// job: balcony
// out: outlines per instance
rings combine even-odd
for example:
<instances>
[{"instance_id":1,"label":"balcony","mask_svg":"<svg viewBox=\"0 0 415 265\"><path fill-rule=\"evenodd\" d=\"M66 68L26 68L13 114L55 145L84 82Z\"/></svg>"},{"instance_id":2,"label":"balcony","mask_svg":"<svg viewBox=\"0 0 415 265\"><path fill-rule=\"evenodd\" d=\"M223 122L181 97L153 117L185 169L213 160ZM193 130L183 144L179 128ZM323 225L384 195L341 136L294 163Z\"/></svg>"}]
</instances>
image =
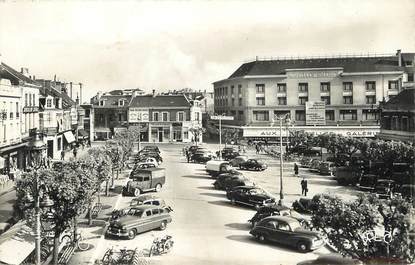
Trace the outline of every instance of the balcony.
<instances>
[{"instance_id":1,"label":"balcony","mask_svg":"<svg viewBox=\"0 0 415 265\"><path fill-rule=\"evenodd\" d=\"M277 92L277 97L286 97L287 96L286 92Z\"/></svg>"},{"instance_id":2,"label":"balcony","mask_svg":"<svg viewBox=\"0 0 415 265\"><path fill-rule=\"evenodd\" d=\"M349 90L351 91L347 90L345 91L343 91L343 96L353 96L353 91Z\"/></svg>"},{"instance_id":3,"label":"balcony","mask_svg":"<svg viewBox=\"0 0 415 265\"><path fill-rule=\"evenodd\" d=\"M299 91L298 93L298 97L308 97L308 91Z\"/></svg>"},{"instance_id":4,"label":"balcony","mask_svg":"<svg viewBox=\"0 0 415 265\"><path fill-rule=\"evenodd\" d=\"M387 92L388 96L394 96L398 95L399 91L398 89L389 89Z\"/></svg>"},{"instance_id":5,"label":"balcony","mask_svg":"<svg viewBox=\"0 0 415 265\"><path fill-rule=\"evenodd\" d=\"M365 93L366 96L375 96L376 94L376 90L366 90Z\"/></svg>"},{"instance_id":6,"label":"balcony","mask_svg":"<svg viewBox=\"0 0 415 265\"><path fill-rule=\"evenodd\" d=\"M321 91L320 94L321 97L329 97L330 95L330 91Z\"/></svg>"}]
</instances>

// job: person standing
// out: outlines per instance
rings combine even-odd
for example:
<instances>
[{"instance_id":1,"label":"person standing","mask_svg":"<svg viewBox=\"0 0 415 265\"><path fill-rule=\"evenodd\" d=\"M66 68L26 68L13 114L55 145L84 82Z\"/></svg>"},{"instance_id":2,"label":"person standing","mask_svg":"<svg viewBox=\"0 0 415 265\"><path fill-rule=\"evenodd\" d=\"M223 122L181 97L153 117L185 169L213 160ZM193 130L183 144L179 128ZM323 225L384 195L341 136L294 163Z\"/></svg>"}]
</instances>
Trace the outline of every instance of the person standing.
<instances>
[{"instance_id":1,"label":"person standing","mask_svg":"<svg viewBox=\"0 0 415 265\"><path fill-rule=\"evenodd\" d=\"M297 176L298 178L298 173L299 169L297 164L295 162L294 165L294 170L295 176Z\"/></svg>"},{"instance_id":2,"label":"person standing","mask_svg":"<svg viewBox=\"0 0 415 265\"><path fill-rule=\"evenodd\" d=\"M307 180L305 180L304 176L301 182L302 191L302 195L307 196L308 189L308 185Z\"/></svg>"},{"instance_id":3,"label":"person standing","mask_svg":"<svg viewBox=\"0 0 415 265\"><path fill-rule=\"evenodd\" d=\"M189 164L190 160L190 154L188 150L186 150L186 155L187 161Z\"/></svg>"},{"instance_id":4,"label":"person standing","mask_svg":"<svg viewBox=\"0 0 415 265\"><path fill-rule=\"evenodd\" d=\"M64 149L62 149L61 154L61 160L64 160L65 156L65 152Z\"/></svg>"},{"instance_id":5,"label":"person standing","mask_svg":"<svg viewBox=\"0 0 415 265\"><path fill-rule=\"evenodd\" d=\"M74 157L76 160L77 153L77 149L78 148L74 147L73 152Z\"/></svg>"}]
</instances>

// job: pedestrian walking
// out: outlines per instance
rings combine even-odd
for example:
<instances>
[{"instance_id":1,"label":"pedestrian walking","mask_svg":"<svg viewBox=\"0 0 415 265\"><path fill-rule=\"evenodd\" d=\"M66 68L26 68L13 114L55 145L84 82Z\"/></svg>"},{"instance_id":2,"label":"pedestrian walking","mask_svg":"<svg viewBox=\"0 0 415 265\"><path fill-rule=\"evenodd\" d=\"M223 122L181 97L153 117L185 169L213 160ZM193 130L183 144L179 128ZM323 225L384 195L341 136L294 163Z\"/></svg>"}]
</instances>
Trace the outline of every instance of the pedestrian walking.
<instances>
[{"instance_id":1,"label":"pedestrian walking","mask_svg":"<svg viewBox=\"0 0 415 265\"><path fill-rule=\"evenodd\" d=\"M302 191L302 195L307 196L308 189L308 185L307 180L305 180L304 176L301 182Z\"/></svg>"},{"instance_id":2,"label":"pedestrian walking","mask_svg":"<svg viewBox=\"0 0 415 265\"><path fill-rule=\"evenodd\" d=\"M64 160L65 156L65 152L62 148L61 155L61 160Z\"/></svg>"},{"instance_id":3,"label":"pedestrian walking","mask_svg":"<svg viewBox=\"0 0 415 265\"><path fill-rule=\"evenodd\" d=\"M189 164L190 160L190 154L188 150L186 150L186 155L187 161Z\"/></svg>"},{"instance_id":4,"label":"pedestrian walking","mask_svg":"<svg viewBox=\"0 0 415 265\"><path fill-rule=\"evenodd\" d=\"M74 158L76 158L77 154L77 149L78 148L74 147L73 152Z\"/></svg>"},{"instance_id":5,"label":"pedestrian walking","mask_svg":"<svg viewBox=\"0 0 415 265\"><path fill-rule=\"evenodd\" d=\"M294 170L295 176L297 176L298 178L298 173L299 169L297 164L295 162L294 165Z\"/></svg>"},{"instance_id":6,"label":"pedestrian walking","mask_svg":"<svg viewBox=\"0 0 415 265\"><path fill-rule=\"evenodd\" d=\"M259 154L259 146L257 143L255 146L256 150L256 154Z\"/></svg>"}]
</instances>

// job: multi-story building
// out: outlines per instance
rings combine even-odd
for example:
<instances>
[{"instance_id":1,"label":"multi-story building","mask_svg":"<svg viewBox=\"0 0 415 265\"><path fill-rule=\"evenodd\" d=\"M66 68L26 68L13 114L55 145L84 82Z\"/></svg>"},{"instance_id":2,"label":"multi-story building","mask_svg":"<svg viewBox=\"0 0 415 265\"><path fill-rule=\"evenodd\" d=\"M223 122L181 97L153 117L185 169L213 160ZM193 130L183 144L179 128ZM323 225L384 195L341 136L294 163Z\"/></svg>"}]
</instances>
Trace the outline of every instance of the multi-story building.
<instances>
[{"instance_id":1,"label":"multi-story building","mask_svg":"<svg viewBox=\"0 0 415 265\"><path fill-rule=\"evenodd\" d=\"M45 142L47 146L47 156L56 159L60 159L60 153L76 142L74 134L74 128L77 123L77 115L75 107L75 103L66 93L64 86L65 84L49 80L38 79L37 82L41 84L39 103L40 107L39 114L39 130L43 133Z\"/></svg>"},{"instance_id":2,"label":"multi-story building","mask_svg":"<svg viewBox=\"0 0 415 265\"><path fill-rule=\"evenodd\" d=\"M379 138L387 140L395 140L415 143L415 87L411 87L404 90L395 97L386 102L380 104L381 112L381 126L380 131Z\"/></svg>"},{"instance_id":3,"label":"multi-story building","mask_svg":"<svg viewBox=\"0 0 415 265\"><path fill-rule=\"evenodd\" d=\"M284 129L284 137L288 131L302 130L318 134L328 132L332 132L350 136L363 137L374 137L380 130L379 120L380 114L378 109L380 101L387 100L397 95L400 91L414 80L414 53L402 53L398 50L397 54L393 55L373 56L347 56L343 57L288 59L256 60L243 64L228 78L214 83L214 92L215 112L234 116L235 121L223 122L229 126L239 128L245 138L279 137L279 131L272 127L277 117L288 116L292 122Z\"/></svg>"},{"instance_id":4,"label":"multi-story building","mask_svg":"<svg viewBox=\"0 0 415 265\"><path fill-rule=\"evenodd\" d=\"M38 102L40 86L28 75L28 69L22 68L21 72L17 71L4 63L0 63L0 120L1 124L0 133L0 154L3 159L2 161L6 174L12 168L25 169L30 161L29 151L27 147L29 142L34 139L34 136L38 127L38 111L39 107Z\"/></svg>"}]
</instances>

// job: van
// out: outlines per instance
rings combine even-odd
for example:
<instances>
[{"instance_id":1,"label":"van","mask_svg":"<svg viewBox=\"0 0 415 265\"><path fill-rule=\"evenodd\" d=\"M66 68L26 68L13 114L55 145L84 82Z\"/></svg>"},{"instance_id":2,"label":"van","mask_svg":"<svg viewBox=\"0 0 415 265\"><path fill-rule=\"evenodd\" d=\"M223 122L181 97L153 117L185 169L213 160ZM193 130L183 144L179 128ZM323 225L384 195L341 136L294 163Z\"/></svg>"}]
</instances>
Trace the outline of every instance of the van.
<instances>
[{"instance_id":1,"label":"van","mask_svg":"<svg viewBox=\"0 0 415 265\"><path fill-rule=\"evenodd\" d=\"M127 184L123 189L123 195L130 195L139 196L142 192L153 190L157 192L161 190L162 187L165 183L165 168L153 168L141 169L137 168L131 172L129 179L130 179Z\"/></svg>"}]
</instances>

